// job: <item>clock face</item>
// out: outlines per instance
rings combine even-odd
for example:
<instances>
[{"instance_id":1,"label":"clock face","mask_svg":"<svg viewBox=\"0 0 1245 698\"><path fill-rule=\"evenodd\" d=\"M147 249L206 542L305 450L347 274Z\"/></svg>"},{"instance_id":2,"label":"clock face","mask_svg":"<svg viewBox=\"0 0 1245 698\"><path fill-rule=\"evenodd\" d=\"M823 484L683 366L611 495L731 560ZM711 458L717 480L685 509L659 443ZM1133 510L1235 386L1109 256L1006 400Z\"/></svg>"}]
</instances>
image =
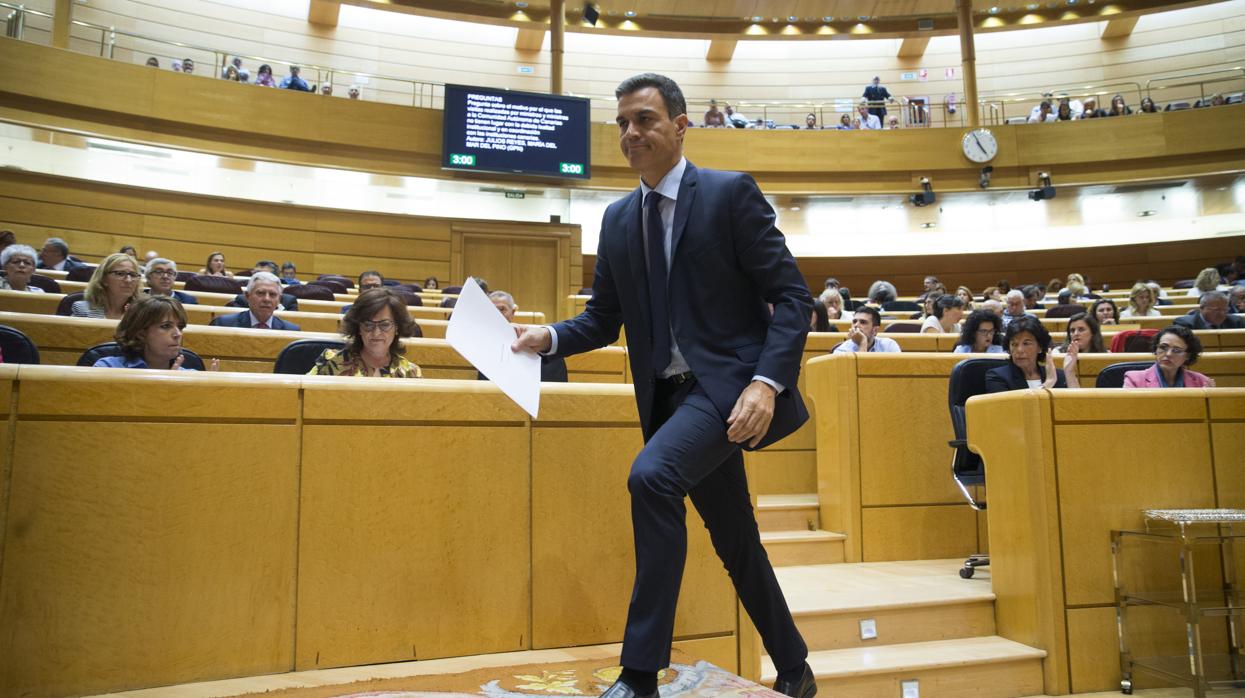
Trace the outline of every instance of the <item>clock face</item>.
<instances>
[{"instance_id":1,"label":"clock face","mask_svg":"<svg viewBox=\"0 0 1245 698\"><path fill-rule=\"evenodd\" d=\"M965 156L971 161L978 163L990 162L997 154L998 148L997 140L991 132L983 127L966 132L962 138L962 149Z\"/></svg>"}]
</instances>

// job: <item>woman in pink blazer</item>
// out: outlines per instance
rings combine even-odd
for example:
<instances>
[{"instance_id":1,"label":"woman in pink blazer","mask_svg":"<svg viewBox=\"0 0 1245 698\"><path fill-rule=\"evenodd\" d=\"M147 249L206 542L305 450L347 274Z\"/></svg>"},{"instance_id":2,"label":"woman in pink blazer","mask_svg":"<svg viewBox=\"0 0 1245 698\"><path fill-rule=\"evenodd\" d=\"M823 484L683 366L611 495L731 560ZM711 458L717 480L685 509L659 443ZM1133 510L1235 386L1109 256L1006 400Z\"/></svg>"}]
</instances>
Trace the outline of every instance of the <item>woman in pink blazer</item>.
<instances>
[{"instance_id":1,"label":"woman in pink blazer","mask_svg":"<svg viewBox=\"0 0 1245 698\"><path fill-rule=\"evenodd\" d=\"M1201 343L1189 328L1179 325L1173 325L1163 330L1154 337L1153 346L1157 362L1146 370L1130 371L1125 374L1124 388L1160 388L1177 387L1202 388L1215 386L1213 379L1187 368L1196 362L1202 351Z\"/></svg>"}]
</instances>

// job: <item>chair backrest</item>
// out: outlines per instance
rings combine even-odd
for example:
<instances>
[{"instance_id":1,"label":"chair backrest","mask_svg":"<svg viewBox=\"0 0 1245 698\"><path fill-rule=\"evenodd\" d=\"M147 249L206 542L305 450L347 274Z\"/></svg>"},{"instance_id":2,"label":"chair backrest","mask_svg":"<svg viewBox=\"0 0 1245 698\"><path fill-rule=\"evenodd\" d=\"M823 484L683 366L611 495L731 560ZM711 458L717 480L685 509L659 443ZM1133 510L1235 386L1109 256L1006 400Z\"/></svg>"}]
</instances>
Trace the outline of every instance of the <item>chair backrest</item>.
<instances>
[{"instance_id":1,"label":"chair backrest","mask_svg":"<svg viewBox=\"0 0 1245 698\"><path fill-rule=\"evenodd\" d=\"M122 354L120 346L117 342L106 342L88 348L77 361L77 365L89 367L94 365L99 359L111 356L117 356ZM193 351L184 348L180 351L183 358L182 367L186 369L204 371L205 365L201 357Z\"/></svg>"},{"instance_id":2,"label":"chair backrest","mask_svg":"<svg viewBox=\"0 0 1245 698\"><path fill-rule=\"evenodd\" d=\"M340 280L331 278L323 278L306 285L313 285L328 289L333 293L346 294L353 285L352 283L348 286ZM289 287L287 287L286 292L289 292Z\"/></svg>"},{"instance_id":3,"label":"chair backrest","mask_svg":"<svg viewBox=\"0 0 1245 698\"><path fill-rule=\"evenodd\" d=\"M195 277L197 273L190 271L177 271L175 281L184 283Z\"/></svg>"},{"instance_id":4,"label":"chair backrest","mask_svg":"<svg viewBox=\"0 0 1245 698\"><path fill-rule=\"evenodd\" d=\"M40 364L40 359L38 349L30 339L21 331L11 327L0 325L0 350L3 354L4 363L25 364Z\"/></svg>"},{"instance_id":5,"label":"chair backrest","mask_svg":"<svg viewBox=\"0 0 1245 698\"><path fill-rule=\"evenodd\" d=\"M444 294L453 294L455 295L461 293L462 289L462 286L451 286L442 288L441 291Z\"/></svg>"},{"instance_id":6,"label":"chair backrest","mask_svg":"<svg viewBox=\"0 0 1245 698\"><path fill-rule=\"evenodd\" d=\"M57 307L56 314L62 316L71 316L72 304L77 301L84 299L84 292L75 292L66 295L62 298Z\"/></svg>"},{"instance_id":7,"label":"chair backrest","mask_svg":"<svg viewBox=\"0 0 1245 698\"><path fill-rule=\"evenodd\" d=\"M58 282L52 278L38 274L33 274L29 282L29 285L37 287L48 293L61 293L61 288Z\"/></svg>"},{"instance_id":8,"label":"chair backrest","mask_svg":"<svg viewBox=\"0 0 1245 698\"><path fill-rule=\"evenodd\" d=\"M844 313L854 313L854 311L866 305L867 304L863 301L845 298L843 302Z\"/></svg>"},{"instance_id":9,"label":"chair backrest","mask_svg":"<svg viewBox=\"0 0 1245 698\"><path fill-rule=\"evenodd\" d=\"M457 298L450 298L448 297L443 299L440 303L440 307L447 308L454 308L456 305Z\"/></svg>"},{"instance_id":10,"label":"chair backrest","mask_svg":"<svg viewBox=\"0 0 1245 698\"><path fill-rule=\"evenodd\" d=\"M923 326L919 323L901 322L894 322L884 326L883 333L920 333Z\"/></svg>"},{"instance_id":11,"label":"chair backrest","mask_svg":"<svg viewBox=\"0 0 1245 698\"><path fill-rule=\"evenodd\" d=\"M1007 364L1007 359L971 358L960 362L953 367L948 384L948 402L954 433L957 440L966 440L965 404L972 396L986 393L985 375L988 371ZM958 477L972 475L980 475L984 482L984 467L979 457L966 448L957 448L956 458L953 463L953 473Z\"/></svg>"},{"instance_id":12,"label":"chair backrest","mask_svg":"<svg viewBox=\"0 0 1245 698\"><path fill-rule=\"evenodd\" d=\"M334 301L334 294L332 290L316 282L307 284L293 285L285 287L284 293L301 299Z\"/></svg>"},{"instance_id":13,"label":"chair backrest","mask_svg":"<svg viewBox=\"0 0 1245 698\"><path fill-rule=\"evenodd\" d=\"M89 281L95 270L96 266L79 266L69 270L66 277L68 281L82 282Z\"/></svg>"},{"instance_id":14,"label":"chair backrest","mask_svg":"<svg viewBox=\"0 0 1245 698\"><path fill-rule=\"evenodd\" d=\"M1142 329L1140 330L1126 330L1117 333L1112 339L1109 351L1113 353L1119 353L1140 352L1147 353L1151 351L1152 338L1158 333L1158 329Z\"/></svg>"},{"instance_id":15,"label":"chair backrest","mask_svg":"<svg viewBox=\"0 0 1245 698\"><path fill-rule=\"evenodd\" d=\"M325 274L318 276L317 281L334 281L340 283L348 289L354 288L355 284L353 280L346 276L333 274ZM396 280L392 283L397 284ZM387 284L387 282L381 282Z\"/></svg>"},{"instance_id":16,"label":"chair backrest","mask_svg":"<svg viewBox=\"0 0 1245 698\"><path fill-rule=\"evenodd\" d=\"M1074 303L1053 306L1047 309L1045 315L1046 318L1068 318L1074 315L1087 312L1086 306Z\"/></svg>"},{"instance_id":17,"label":"chair backrest","mask_svg":"<svg viewBox=\"0 0 1245 698\"><path fill-rule=\"evenodd\" d=\"M273 374L305 375L311 370L319 356L327 349L343 349L346 345L345 341L341 340L307 339L292 342L280 351L274 365Z\"/></svg>"},{"instance_id":18,"label":"chair backrest","mask_svg":"<svg viewBox=\"0 0 1245 698\"><path fill-rule=\"evenodd\" d=\"M200 275L196 274L186 281L184 289L188 291L223 293L235 294L243 290L244 286L240 281L231 278L219 276Z\"/></svg>"},{"instance_id":19,"label":"chair backrest","mask_svg":"<svg viewBox=\"0 0 1245 698\"><path fill-rule=\"evenodd\" d=\"M1123 362L1109 365L1103 368L1097 376L1095 384L1096 388L1123 388L1126 371L1145 370L1154 364L1150 361L1142 361L1140 362Z\"/></svg>"},{"instance_id":20,"label":"chair backrest","mask_svg":"<svg viewBox=\"0 0 1245 698\"><path fill-rule=\"evenodd\" d=\"M1173 289L1192 289L1195 283L1195 280L1191 279L1177 281L1171 285Z\"/></svg>"},{"instance_id":21,"label":"chair backrest","mask_svg":"<svg viewBox=\"0 0 1245 698\"><path fill-rule=\"evenodd\" d=\"M407 306L423 306L422 298L418 294L406 289L400 287L396 287L391 289L399 295L404 301Z\"/></svg>"},{"instance_id":22,"label":"chair backrest","mask_svg":"<svg viewBox=\"0 0 1245 698\"><path fill-rule=\"evenodd\" d=\"M890 301L882 304L881 309L884 311L916 311L918 312L922 310L922 304L912 301Z\"/></svg>"}]
</instances>

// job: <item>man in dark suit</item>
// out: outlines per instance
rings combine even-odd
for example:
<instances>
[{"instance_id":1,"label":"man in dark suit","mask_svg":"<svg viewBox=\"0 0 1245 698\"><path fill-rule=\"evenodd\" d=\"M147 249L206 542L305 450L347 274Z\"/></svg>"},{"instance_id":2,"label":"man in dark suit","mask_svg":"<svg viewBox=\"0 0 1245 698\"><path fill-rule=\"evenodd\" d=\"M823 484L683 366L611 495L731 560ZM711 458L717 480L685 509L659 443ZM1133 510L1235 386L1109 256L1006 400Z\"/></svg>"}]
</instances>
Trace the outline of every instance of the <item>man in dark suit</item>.
<instances>
[{"instance_id":1,"label":"man in dark suit","mask_svg":"<svg viewBox=\"0 0 1245 698\"><path fill-rule=\"evenodd\" d=\"M869 103L869 113L878 117L879 122L884 122L887 112L885 105L887 101L894 101L892 96L886 88L880 84L880 78L875 76L870 85L866 86L862 95Z\"/></svg>"},{"instance_id":2,"label":"man in dark suit","mask_svg":"<svg viewBox=\"0 0 1245 698\"><path fill-rule=\"evenodd\" d=\"M161 295L174 297L184 305L189 304L198 304L198 299L194 296L174 288L177 275L176 263L169 259L156 257L147 263L143 271L147 281L149 295Z\"/></svg>"},{"instance_id":3,"label":"man in dark suit","mask_svg":"<svg viewBox=\"0 0 1245 698\"><path fill-rule=\"evenodd\" d=\"M807 648L794 623L761 543L749 497L741 448L761 448L790 434L808 418L796 385L812 307L811 296L781 233L774 227L775 215L752 178L744 174L698 169L681 156L687 126L686 103L678 85L662 75L644 74L625 80L616 91L621 151L641 179L640 187L608 208L603 217L592 296L582 315L554 326L524 328L513 348L564 356L611 344L625 325L639 415L646 443L634 461L628 478L636 552L636 573L621 657L623 673L604 698L657 697L656 673L668 665L676 605L686 554L685 497L690 497L709 530L713 544L779 672L775 688L783 694L808 698L816 693L815 677L806 662Z\"/></svg>"},{"instance_id":4,"label":"man in dark suit","mask_svg":"<svg viewBox=\"0 0 1245 698\"><path fill-rule=\"evenodd\" d=\"M217 326L300 331L300 326L281 319L274 314L281 296L281 287L278 277L268 272L257 272L251 276L244 294L250 310L235 314L214 317L210 324Z\"/></svg>"},{"instance_id":5,"label":"man in dark suit","mask_svg":"<svg viewBox=\"0 0 1245 698\"><path fill-rule=\"evenodd\" d=\"M1201 295L1199 302L1199 310L1177 318L1173 320L1173 324L1179 324L1194 330L1221 329L1245 329L1245 320L1238 316L1229 314L1229 299L1226 293L1218 291L1211 291Z\"/></svg>"},{"instance_id":6,"label":"man in dark suit","mask_svg":"<svg viewBox=\"0 0 1245 698\"><path fill-rule=\"evenodd\" d=\"M88 265L70 256L69 249L63 238L50 237L45 242L39 254L38 268L68 271L78 267L88 266Z\"/></svg>"}]
</instances>

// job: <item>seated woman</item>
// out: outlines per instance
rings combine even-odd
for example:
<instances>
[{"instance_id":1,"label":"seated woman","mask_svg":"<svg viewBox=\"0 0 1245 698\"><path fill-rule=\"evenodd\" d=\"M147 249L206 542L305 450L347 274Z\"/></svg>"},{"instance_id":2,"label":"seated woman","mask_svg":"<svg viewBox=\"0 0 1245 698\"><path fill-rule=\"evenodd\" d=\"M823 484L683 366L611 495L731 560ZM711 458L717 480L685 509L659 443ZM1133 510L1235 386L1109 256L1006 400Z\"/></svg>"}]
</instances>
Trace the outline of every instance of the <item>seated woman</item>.
<instances>
[{"instance_id":1,"label":"seated woman","mask_svg":"<svg viewBox=\"0 0 1245 698\"><path fill-rule=\"evenodd\" d=\"M1181 325L1171 325L1154 336L1153 347L1157 362L1149 368L1125 373L1123 388L1156 388L1183 387L1194 388L1215 387L1215 380L1187 368L1195 364L1202 351L1202 345L1191 329Z\"/></svg>"},{"instance_id":2,"label":"seated woman","mask_svg":"<svg viewBox=\"0 0 1245 698\"><path fill-rule=\"evenodd\" d=\"M225 259L222 252L212 252L206 260L205 267L199 270L198 274L202 275L230 277L234 276L225 268Z\"/></svg>"},{"instance_id":3,"label":"seated woman","mask_svg":"<svg viewBox=\"0 0 1245 698\"><path fill-rule=\"evenodd\" d=\"M958 342L954 349L954 353L1005 353L1002 343L1001 320L998 316L987 310L976 310L969 314L963 325Z\"/></svg>"},{"instance_id":4,"label":"seated woman","mask_svg":"<svg viewBox=\"0 0 1245 698\"><path fill-rule=\"evenodd\" d=\"M423 288L426 290L439 290L439 283L438 279L434 276L427 278L424 283Z\"/></svg>"},{"instance_id":5,"label":"seated woman","mask_svg":"<svg viewBox=\"0 0 1245 698\"><path fill-rule=\"evenodd\" d=\"M125 314L127 306L142 297L141 275L137 261L127 254L114 253L106 258L94 271L86 287L83 300L75 301L71 307L71 316L96 318L119 319Z\"/></svg>"},{"instance_id":6,"label":"seated woman","mask_svg":"<svg viewBox=\"0 0 1245 698\"><path fill-rule=\"evenodd\" d=\"M813 300L813 310L810 319L810 331L815 332L829 332L833 330L830 326L827 312L827 308L820 298Z\"/></svg>"},{"instance_id":7,"label":"seated woman","mask_svg":"<svg viewBox=\"0 0 1245 698\"><path fill-rule=\"evenodd\" d=\"M95 363L94 367L187 370L182 365L184 358L181 354L183 331L187 323L187 316L180 302L169 296L145 296L130 304L116 329L115 339L122 351L121 355L101 358ZM219 361L213 358L209 370L219 370Z\"/></svg>"},{"instance_id":8,"label":"seated woman","mask_svg":"<svg viewBox=\"0 0 1245 698\"><path fill-rule=\"evenodd\" d=\"M1099 299L1090 307L1090 313L1097 321L1100 326L1114 325L1118 324L1119 316L1119 311L1113 300L1107 299Z\"/></svg>"},{"instance_id":9,"label":"seated woman","mask_svg":"<svg viewBox=\"0 0 1245 698\"><path fill-rule=\"evenodd\" d=\"M1227 290L1228 286L1220 286L1221 277L1218 270L1214 267L1209 267L1202 270L1195 279L1194 285L1187 292L1187 296L1197 299L1205 293L1217 290Z\"/></svg>"},{"instance_id":10,"label":"seated woman","mask_svg":"<svg viewBox=\"0 0 1245 698\"><path fill-rule=\"evenodd\" d=\"M1154 307L1154 294L1148 285L1142 282L1137 282L1130 291L1128 307L1120 313L1120 319L1126 319L1140 317L1157 317L1162 314Z\"/></svg>"},{"instance_id":11,"label":"seated woman","mask_svg":"<svg viewBox=\"0 0 1245 698\"><path fill-rule=\"evenodd\" d=\"M955 294L963 303L963 311L966 313L970 313L974 311L973 302L973 293L967 286L959 286Z\"/></svg>"},{"instance_id":12,"label":"seated woman","mask_svg":"<svg viewBox=\"0 0 1245 698\"><path fill-rule=\"evenodd\" d=\"M871 285L867 294L867 304L872 306L879 307L885 303L895 301L898 296L896 287L892 283L882 280L878 280Z\"/></svg>"},{"instance_id":13,"label":"seated woman","mask_svg":"<svg viewBox=\"0 0 1245 698\"><path fill-rule=\"evenodd\" d=\"M1052 362L1047 362L1051 341L1050 334L1036 317L1025 315L1011 321L1007 326L1004 339L1009 358L1007 365L990 370L986 375L987 392L992 393L1029 388L1080 388L1075 369L1078 350L1075 344L1071 345L1065 361L1065 370L1056 369Z\"/></svg>"},{"instance_id":14,"label":"seated woman","mask_svg":"<svg viewBox=\"0 0 1245 698\"><path fill-rule=\"evenodd\" d=\"M1076 345L1078 353L1107 353L1099 325L1092 315L1085 313L1078 313L1069 317L1067 327L1067 337L1059 348L1057 353L1069 353L1072 345Z\"/></svg>"},{"instance_id":15,"label":"seated woman","mask_svg":"<svg viewBox=\"0 0 1245 698\"><path fill-rule=\"evenodd\" d=\"M959 323L963 315L963 303L956 295L944 294L933 299L932 304L932 315L926 317L921 328L921 333L959 333L960 329Z\"/></svg>"},{"instance_id":16,"label":"seated woman","mask_svg":"<svg viewBox=\"0 0 1245 698\"><path fill-rule=\"evenodd\" d=\"M843 296L837 288L825 290L819 298L826 310L827 320L835 320L843 318Z\"/></svg>"},{"instance_id":17,"label":"seated woman","mask_svg":"<svg viewBox=\"0 0 1245 698\"><path fill-rule=\"evenodd\" d=\"M402 356L404 349L400 339L414 335L415 325L401 296L388 288L382 287L362 292L341 320L341 331L348 343L344 349L325 349L308 375L332 375L400 378L421 378L420 368Z\"/></svg>"},{"instance_id":18,"label":"seated woman","mask_svg":"<svg viewBox=\"0 0 1245 698\"><path fill-rule=\"evenodd\" d=\"M0 255L0 267L6 272L6 277L0 279L0 289L34 293L44 293L43 289L29 283L36 269L37 261L37 254L31 246L18 244L13 244L4 248Z\"/></svg>"}]
</instances>

